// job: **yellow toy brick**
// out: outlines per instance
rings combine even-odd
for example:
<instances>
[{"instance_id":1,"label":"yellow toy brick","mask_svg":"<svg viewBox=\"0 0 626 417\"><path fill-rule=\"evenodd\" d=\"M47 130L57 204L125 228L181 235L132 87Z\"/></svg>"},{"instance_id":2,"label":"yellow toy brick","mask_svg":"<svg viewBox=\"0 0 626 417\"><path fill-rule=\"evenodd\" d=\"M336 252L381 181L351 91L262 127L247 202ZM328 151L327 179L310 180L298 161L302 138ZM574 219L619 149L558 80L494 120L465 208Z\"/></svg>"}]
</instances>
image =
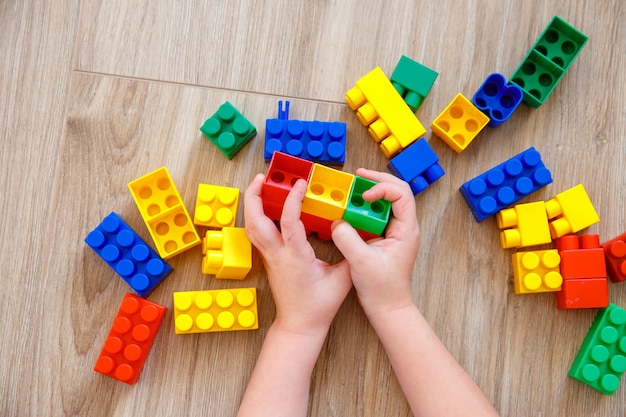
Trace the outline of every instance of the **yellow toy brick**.
<instances>
[{"instance_id":1,"label":"yellow toy brick","mask_svg":"<svg viewBox=\"0 0 626 417\"><path fill-rule=\"evenodd\" d=\"M356 86L347 92L345 98L350 108L356 112L357 117L362 124L368 128L368 132L375 141L380 144L380 148L386 157L390 158L397 154L426 133L425 129L382 71L380 67L377 67L356 82Z\"/></svg>"},{"instance_id":2,"label":"yellow toy brick","mask_svg":"<svg viewBox=\"0 0 626 417\"><path fill-rule=\"evenodd\" d=\"M236 188L205 184L199 184L194 215L194 225L201 226L219 228L235 226L240 194L240 190Z\"/></svg>"},{"instance_id":3,"label":"yellow toy brick","mask_svg":"<svg viewBox=\"0 0 626 417\"><path fill-rule=\"evenodd\" d=\"M560 257L557 249L551 249L549 250L517 252L512 255L513 262L515 294L521 294L560 291L563 279L560 273Z\"/></svg>"},{"instance_id":4,"label":"yellow toy brick","mask_svg":"<svg viewBox=\"0 0 626 417\"><path fill-rule=\"evenodd\" d=\"M503 248L516 248L544 244L551 242L550 230L544 201L516 205L512 208L504 209L497 213L496 218L499 229L505 229L500 234L500 243Z\"/></svg>"},{"instance_id":5,"label":"yellow toy brick","mask_svg":"<svg viewBox=\"0 0 626 417\"><path fill-rule=\"evenodd\" d=\"M303 200L301 211L324 219L331 220L341 219L346 209L350 192L355 176L351 174L336 170L320 164L314 164L309 181L306 193Z\"/></svg>"},{"instance_id":6,"label":"yellow toy brick","mask_svg":"<svg viewBox=\"0 0 626 417\"><path fill-rule=\"evenodd\" d=\"M130 191L160 255L164 259L168 259L200 243L200 239L196 231L189 214L174 184L168 171L164 166L127 184Z\"/></svg>"},{"instance_id":7,"label":"yellow toy brick","mask_svg":"<svg viewBox=\"0 0 626 417\"><path fill-rule=\"evenodd\" d=\"M550 230L553 239L572 233L575 233L600 221L599 217L585 189L582 184L579 184L559 194L546 202L546 209L548 214L548 218L552 220L550 223Z\"/></svg>"},{"instance_id":8,"label":"yellow toy brick","mask_svg":"<svg viewBox=\"0 0 626 417\"><path fill-rule=\"evenodd\" d=\"M256 287L235 289L177 292L173 293L174 315L174 328L176 334L203 333L225 331L250 330L258 328L258 317Z\"/></svg>"},{"instance_id":9,"label":"yellow toy brick","mask_svg":"<svg viewBox=\"0 0 626 417\"><path fill-rule=\"evenodd\" d=\"M214 275L218 278L241 279L245 278L252 266L252 245L248 238L244 228L224 227L221 231L213 230L208 230L202 242L202 250L203 254L202 265L202 273Z\"/></svg>"},{"instance_id":10,"label":"yellow toy brick","mask_svg":"<svg viewBox=\"0 0 626 417\"><path fill-rule=\"evenodd\" d=\"M431 126L432 131L445 142L455 151L458 153L462 152L475 138L482 129L489 123L490 119L477 108L470 101L460 93L455 96L453 100L433 122Z\"/></svg>"}]
</instances>

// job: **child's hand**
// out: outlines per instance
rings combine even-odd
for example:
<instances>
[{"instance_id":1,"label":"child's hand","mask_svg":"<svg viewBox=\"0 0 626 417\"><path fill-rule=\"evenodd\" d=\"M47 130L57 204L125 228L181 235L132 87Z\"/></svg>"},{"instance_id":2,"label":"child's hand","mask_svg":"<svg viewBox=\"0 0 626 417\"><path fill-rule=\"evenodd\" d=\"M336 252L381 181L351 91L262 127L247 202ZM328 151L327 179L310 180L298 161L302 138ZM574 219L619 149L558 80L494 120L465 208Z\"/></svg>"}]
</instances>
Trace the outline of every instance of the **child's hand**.
<instances>
[{"instance_id":1,"label":"child's hand","mask_svg":"<svg viewBox=\"0 0 626 417\"><path fill-rule=\"evenodd\" d=\"M410 287L410 278L419 247L420 234L416 214L414 197L407 183L390 174L363 169L358 169L356 174L380 183L363 193L363 199L370 202L382 198L391 202L393 216L387 228L385 238L365 243L346 221L334 221L332 228L332 239L349 263L351 276L361 305L368 316L404 307L413 303Z\"/></svg>"},{"instance_id":2,"label":"child's hand","mask_svg":"<svg viewBox=\"0 0 626 417\"><path fill-rule=\"evenodd\" d=\"M288 331L299 333L305 333L321 331L325 334L352 285L349 274L349 267L345 260L335 265L331 265L316 258L314 251L307 239L304 226L300 219L302 201L306 191L306 181L300 180L295 183L285 202L282 217L280 221L281 231L277 229L273 221L264 215L261 193L264 175L258 174L246 191L244 197L245 226L249 238L262 256L275 302L277 312L275 324Z\"/></svg>"}]
</instances>

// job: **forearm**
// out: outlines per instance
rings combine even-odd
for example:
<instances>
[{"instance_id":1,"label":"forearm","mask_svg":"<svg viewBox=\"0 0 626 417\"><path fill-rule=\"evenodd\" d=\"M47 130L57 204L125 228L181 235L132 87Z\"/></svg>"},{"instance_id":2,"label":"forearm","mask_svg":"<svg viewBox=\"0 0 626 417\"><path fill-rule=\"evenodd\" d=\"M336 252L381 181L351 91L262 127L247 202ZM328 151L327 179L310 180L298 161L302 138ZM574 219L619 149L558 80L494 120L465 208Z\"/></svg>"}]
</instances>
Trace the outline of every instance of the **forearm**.
<instances>
[{"instance_id":1,"label":"forearm","mask_svg":"<svg viewBox=\"0 0 626 417\"><path fill-rule=\"evenodd\" d=\"M326 331L315 332L310 334L301 334L282 329L275 321L268 331L262 347L238 413L237 417L253 416L257 417L264 416L278 417L283 416L306 416L308 409L310 382L312 372L320 352L326 336Z\"/></svg>"},{"instance_id":2,"label":"forearm","mask_svg":"<svg viewBox=\"0 0 626 417\"><path fill-rule=\"evenodd\" d=\"M385 349L413 413L416 417L449 415L458 416L497 416L498 414L479 388L451 355L415 306L411 306L383 314L372 314L369 318Z\"/></svg>"}]
</instances>

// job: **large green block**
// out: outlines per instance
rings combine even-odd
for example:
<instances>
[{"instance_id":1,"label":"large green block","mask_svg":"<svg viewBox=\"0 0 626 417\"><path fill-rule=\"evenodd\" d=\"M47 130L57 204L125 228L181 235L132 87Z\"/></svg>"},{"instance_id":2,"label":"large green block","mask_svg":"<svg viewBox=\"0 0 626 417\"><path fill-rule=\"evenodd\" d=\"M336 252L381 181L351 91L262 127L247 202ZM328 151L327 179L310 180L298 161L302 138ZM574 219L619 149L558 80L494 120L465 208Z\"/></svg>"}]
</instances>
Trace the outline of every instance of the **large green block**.
<instances>
[{"instance_id":1,"label":"large green block","mask_svg":"<svg viewBox=\"0 0 626 417\"><path fill-rule=\"evenodd\" d=\"M429 93L438 75L437 72L403 55L400 59L390 78L391 83L414 113L419 108L425 98Z\"/></svg>"},{"instance_id":2,"label":"large green block","mask_svg":"<svg viewBox=\"0 0 626 417\"><path fill-rule=\"evenodd\" d=\"M391 202L382 199L370 202L364 200L362 194L378 183L358 176L355 177L348 200L347 206L342 218L357 229L362 230L377 235L381 236L390 218L391 208Z\"/></svg>"}]
</instances>

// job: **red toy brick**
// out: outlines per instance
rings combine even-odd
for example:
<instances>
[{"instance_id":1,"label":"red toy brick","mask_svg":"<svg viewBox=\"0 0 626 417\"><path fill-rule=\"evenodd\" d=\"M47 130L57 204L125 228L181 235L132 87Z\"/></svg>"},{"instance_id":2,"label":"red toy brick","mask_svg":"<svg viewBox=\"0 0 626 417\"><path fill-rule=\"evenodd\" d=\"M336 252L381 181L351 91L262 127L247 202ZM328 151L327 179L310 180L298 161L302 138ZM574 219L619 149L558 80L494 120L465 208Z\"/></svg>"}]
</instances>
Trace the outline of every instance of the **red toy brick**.
<instances>
[{"instance_id":1,"label":"red toy brick","mask_svg":"<svg viewBox=\"0 0 626 417\"><path fill-rule=\"evenodd\" d=\"M561 257L560 271L564 280L573 279L596 278L606 278L607 274L604 249L600 246L598 234L588 234L583 236L569 235L556 239L556 245Z\"/></svg>"},{"instance_id":2,"label":"red toy brick","mask_svg":"<svg viewBox=\"0 0 626 417\"><path fill-rule=\"evenodd\" d=\"M310 161L305 160L280 152L274 152L262 189L262 198L265 204L266 201L272 204L282 206L286 198L294 183L300 178L305 179L308 183L314 163Z\"/></svg>"},{"instance_id":3,"label":"red toy brick","mask_svg":"<svg viewBox=\"0 0 626 417\"><path fill-rule=\"evenodd\" d=\"M301 219L305 227L307 235L314 233L322 240L326 240L327 241L331 239L331 226L333 222L332 220L325 219L311 214L302 212L301 215Z\"/></svg>"},{"instance_id":4,"label":"red toy brick","mask_svg":"<svg viewBox=\"0 0 626 417\"><path fill-rule=\"evenodd\" d=\"M166 307L156 304L133 294L126 294L111 328L99 357L94 368L95 371L128 384L134 384L138 379L146 359L157 335L167 309Z\"/></svg>"},{"instance_id":5,"label":"red toy brick","mask_svg":"<svg viewBox=\"0 0 626 417\"><path fill-rule=\"evenodd\" d=\"M562 286L562 290L557 293L557 305L558 309L601 308L609 306L608 289L608 280L605 278L588 278L586 279L574 279L564 280Z\"/></svg>"},{"instance_id":6,"label":"red toy brick","mask_svg":"<svg viewBox=\"0 0 626 417\"><path fill-rule=\"evenodd\" d=\"M605 251L606 265L609 276L613 282L621 282L626 281L626 233L625 233L607 242L602 245Z\"/></svg>"}]
</instances>

